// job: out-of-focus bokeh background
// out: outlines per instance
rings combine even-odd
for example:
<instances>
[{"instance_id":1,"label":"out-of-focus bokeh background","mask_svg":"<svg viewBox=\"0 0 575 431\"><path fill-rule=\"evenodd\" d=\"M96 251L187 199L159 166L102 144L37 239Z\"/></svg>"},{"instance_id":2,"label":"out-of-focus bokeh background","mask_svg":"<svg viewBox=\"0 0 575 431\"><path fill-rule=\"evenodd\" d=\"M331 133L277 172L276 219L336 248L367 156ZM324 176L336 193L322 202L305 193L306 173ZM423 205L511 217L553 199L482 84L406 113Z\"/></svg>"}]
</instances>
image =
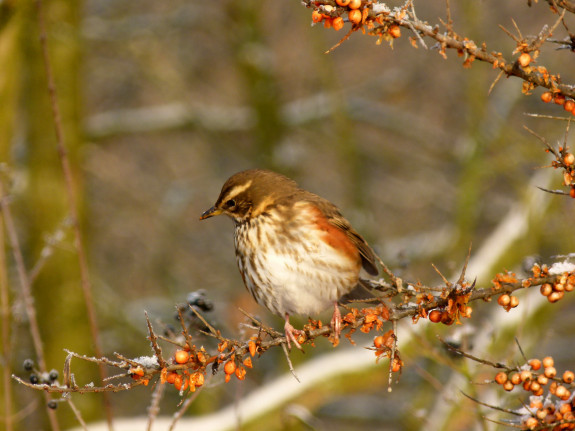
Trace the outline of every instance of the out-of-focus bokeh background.
<instances>
[{"instance_id":1,"label":"out-of-focus bokeh background","mask_svg":"<svg viewBox=\"0 0 575 431\"><path fill-rule=\"evenodd\" d=\"M450 278L460 270L471 242L475 252L491 240L498 261L483 269L479 283L505 268L521 273L524 257L566 254L574 249L575 232L572 228L573 202L562 197L546 195L535 187L559 188L563 179L544 167L551 162L541 143L524 129L526 125L554 144L564 139L566 122L529 118L526 113L562 115L560 108L539 102L539 88L526 98L519 79L502 79L487 93L498 72L476 61L468 70L454 51L444 60L428 40L428 49L411 47L406 29L392 47L358 32L329 55L324 53L346 33L311 25L311 11L296 1L196 1L54 0L41 2L65 137L75 174L99 325L106 355L119 352L128 357L150 354L143 310L147 310L155 324L175 324L174 308L190 291L205 289L216 307L209 317L226 335L241 337L242 308L279 328L282 321L255 304L243 286L234 259L231 221L221 218L199 222L199 215L213 204L225 179L239 170L254 167L272 168L296 179L300 185L333 201L393 270L405 278L438 285L441 281L431 262ZM51 251L32 285L49 368L62 369L66 349L93 355L68 218L67 199L55 143L54 124L40 49L37 10L32 4L0 1L0 137L5 183L29 271L34 267L47 243ZM455 329L412 327L416 337L427 349L406 349L406 370L391 394L386 389L387 366L370 369L352 381L327 382L333 389L317 388L302 401L313 413L318 429L431 429L426 420L451 370L434 336L438 331L448 337ZM544 3L450 1L455 31L511 59L515 44L498 26L514 31L513 19L524 35L534 35L557 18ZM246 381L207 388L192 407L191 414L213 412L288 370L280 349L256 362ZM2 366L23 377L22 360L34 356L12 257L8 253L11 323ZM568 301L530 316L529 324L546 334L545 343L517 335L530 355L554 354L569 365L573 335L563 334L553 322L568 322ZM13 407L15 429L47 429L42 396L8 381ZM526 218L527 228L498 255L496 230L510 213L535 198L540 201ZM146 415L151 389L140 389L110 396L117 416ZM546 44L537 62L572 83L575 55ZM521 358L511 337L492 328L493 360ZM246 429L300 429L301 423L280 410ZM415 3L418 17L433 24L446 19L445 1L428 1ZM102 419L99 394L75 397L87 420ZM74 361L76 379L82 382L98 379L94 367ZM469 328L485 326L490 305L477 305ZM296 365L332 348L327 341L304 354L293 353ZM162 403L163 413L170 415L180 400L173 390ZM64 427L76 424L66 405L56 411ZM445 417L446 429L470 429L469 421L457 428ZM555 38L568 36L560 25ZM458 391L449 394L460 403Z\"/></svg>"}]
</instances>

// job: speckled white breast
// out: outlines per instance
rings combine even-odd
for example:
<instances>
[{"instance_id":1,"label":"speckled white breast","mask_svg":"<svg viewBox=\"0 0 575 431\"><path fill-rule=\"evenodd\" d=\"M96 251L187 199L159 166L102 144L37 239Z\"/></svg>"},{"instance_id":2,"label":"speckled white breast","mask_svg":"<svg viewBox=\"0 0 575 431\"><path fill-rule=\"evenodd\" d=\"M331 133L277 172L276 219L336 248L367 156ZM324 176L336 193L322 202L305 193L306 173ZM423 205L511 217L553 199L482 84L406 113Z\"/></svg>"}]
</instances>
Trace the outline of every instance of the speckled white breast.
<instances>
[{"instance_id":1,"label":"speckled white breast","mask_svg":"<svg viewBox=\"0 0 575 431\"><path fill-rule=\"evenodd\" d=\"M322 240L323 232L313 228L309 221L314 218L304 209L299 215L281 223L276 222L277 212L264 213L245 222L236 224L234 235L237 263L245 284L258 303L279 315L290 314L313 315L326 309L342 296L352 290L357 285L361 263L359 258L355 261ZM245 242L252 243L254 247L243 247Z\"/></svg>"}]
</instances>

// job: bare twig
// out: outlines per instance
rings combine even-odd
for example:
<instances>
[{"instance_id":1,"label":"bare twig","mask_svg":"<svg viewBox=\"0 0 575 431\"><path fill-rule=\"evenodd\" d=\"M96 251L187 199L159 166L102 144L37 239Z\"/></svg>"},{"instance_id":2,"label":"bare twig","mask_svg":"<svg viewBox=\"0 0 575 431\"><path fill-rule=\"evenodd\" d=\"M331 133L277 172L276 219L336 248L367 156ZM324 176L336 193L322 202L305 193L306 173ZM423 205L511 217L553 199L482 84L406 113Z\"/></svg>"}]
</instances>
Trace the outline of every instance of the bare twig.
<instances>
[{"instance_id":1,"label":"bare twig","mask_svg":"<svg viewBox=\"0 0 575 431\"><path fill-rule=\"evenodd\" d=\"M438 340L449 350L462 356L472 360L479 363L490 366L497 369L503 369L507 371L511 371L516 368L509 367L501 363L497 362L497 363L493 362L480 358L479 358L464 351L455 347L451 344L447 342L439 336L437 336Z\"/></svg>"},{"instance_id":2,"label":"bare twig","mask_svg":"<svg viewBox=\"0 0 575 431\"><path fill-rule=\"evenodd\" d=\"M7 431L12 431L13 427L12 412L13 408L11 382L12 349L10 344L12 327L11 322L11 312L7 270L8 269L5 252L6 248L6 240L4 235L5 231L2 227L4 224L4 212L0 203L0 312L2 324L2 345L1 354L3 366L2 367L2 373L4 400L4 422ZM4 195L4 184L0 178L0 202L4 202L6 198Z\"/></svg>"},{"instance_id":3,"label":"bare twig","mask_svg":"<svg viewBox=\"0 0 575 431\"><path fill-rule=\"evenodd\" d=\"M149 338L160 368L165 368L166 363L163 357L161 347L157 343L157 337L154 332L150 321L147 312L145 312L145 315L148 328Z\"/></svg>"},{"instance_id":4,"label":"bare twig","mask_svg":"<svg viewBox=\"0 0 575 431\"><path fill-rule=\"evenodd\" d=\"M82 416L80 411L72 400L71 397L66 397L67 404L69 405L77 420L84 431L88 431L88 429L87 425Z\"/></svg>"},{"instance_id":5,"label":"bare twig","mask_svg":"<svg viewBox=\"0 0 575 431\"><path fill-rule=\"evenodd\" d=\"M474 398L467 394L461 391L462 395L463 395L478 404L492 409L519 416L521 416L521 414L513 410L503 408L485 403L475 398Z\"/></svg>"},{"instance_id":6,"label":"bare twig","mask_svg":"<svg viewBox=\"0 0 575 431\"><path fill-rule=\"evenodd\" d=\"M288 364L289 369L292 374L297 381L300 382L300 381L296 373L295 372L293 365L289 356L289 352L287 348L287 344L286 343L282 343L281 345Z\"/></svg>"},{"instance_id":7,"label":"bare twig","mask_svg":"<svg viewBox=\"0 0 575 431\"><path fill-rule=\"evenodd\" d=\"M205 385L196 389L194 393L185 400L180 408L174 415L173 420L170 425L169 430L170 431L174 430L178 422L182 417L201 392ZM207 383L208 382L211 377L208 377Z\"/></svg>"},{"instance_id":8,"label":"bare twig","mask_svg":"<svg viewBox=\"0 0 575 431\"><path fill-rule=\"evenodd\" d=\"M32 291L19 242L7 197L3 195L0 198L0 209L2 213L5 227L15 263L26 312L29 323L29 327L37 362L40 368L44 371L47 369L45 359L44 349L39 327ZM55 412L51 409L47 409L49 419L51 424L52 430L58 431L60 427ZM44 397L46 404L50 401L49 395L45 392Z\"/></svg>"},{"instance_id":9,"label":"bare twig","mask_svg":"<svg viewBox=\"0 0 575 431\"><path fill-rule=\"evenodd\" d=\"M165 384L157 383L153 391L151 398L151 403L148 409L148 416L147 431L152 431L153 424L158 415L160 411L160 403L162 399L165 392Z\"/></svg>"},{"instance_id":10,"label":"bare twig","mask_svg":"<svg viewBox=\"0 0 575 431\"><path fill-rule=\"evenodd\" d=\"M79 224L78 211L78 200L76 195L75 182L70 161L65 143L64 135L55 82L48 47L47 35L43 4L42 0L37 0L37 14L40 36L41 51L47 80L50 104L52 111L56 136L56 148L61 163L67 191L69 211L74 237L74 243L77 253L80 272L82 290L86 307L95 352L97 356L102 356L101 342L92 294L92 286L89 274L85 249L82 235ZM109 429L113 430L111 405L109 397L105 393L103 399L105 411ZM98 365L99 373L102 380L107 376L103 365Z\"/></svg>"}]
</instances>

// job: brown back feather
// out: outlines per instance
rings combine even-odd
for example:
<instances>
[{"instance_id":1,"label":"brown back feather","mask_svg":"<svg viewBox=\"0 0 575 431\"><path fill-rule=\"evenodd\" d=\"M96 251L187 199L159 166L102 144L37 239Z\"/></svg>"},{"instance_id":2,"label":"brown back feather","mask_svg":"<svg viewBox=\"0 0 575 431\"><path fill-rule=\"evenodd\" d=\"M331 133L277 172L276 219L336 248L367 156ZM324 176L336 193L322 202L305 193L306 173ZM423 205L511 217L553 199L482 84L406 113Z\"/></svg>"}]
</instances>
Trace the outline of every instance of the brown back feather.
<instances>
[{"instance_id":1,"label":"brown back feather","mask_svg":"<svg viewBox=\"0 0 575 431\"><path fill-rule=\"evenodd\" d=\"M360 254L363 268L371 275L378 275L379 272L375 263L375 255L372 249L359 233L352 227L348 220L343 217L336 206L327 200L316 195L315 196L314 202L325 215L330 223L343 231L357 248Z\"/></svg>"}]
</instances>

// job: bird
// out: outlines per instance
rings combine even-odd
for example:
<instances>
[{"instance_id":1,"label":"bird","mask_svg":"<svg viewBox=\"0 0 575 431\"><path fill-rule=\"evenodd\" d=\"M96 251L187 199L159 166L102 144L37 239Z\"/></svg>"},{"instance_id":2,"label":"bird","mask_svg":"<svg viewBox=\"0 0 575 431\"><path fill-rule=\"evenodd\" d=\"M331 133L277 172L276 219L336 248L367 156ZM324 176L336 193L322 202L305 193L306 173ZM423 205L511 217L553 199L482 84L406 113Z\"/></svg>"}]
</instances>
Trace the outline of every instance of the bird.
<instances>
[{"instance_id":1,"label":"bird","mask_svg":"<svg viewBox=\"0 0 575 431\"><path fill-rule=\"evenodd\" d=\"M223 213L234 221L234 240L236 261L244 283L256 302L285 319L284 330L288 349L293 341L297 348L302 349L297 339L304 331L295 329L289 320L291 315L314 315L334 306L334 312L330 324L337 340L341 332L341 315L337 301L358 286L361 269L374 276L378 274L374 252L364 239L341 214L337 206L326 199L299 187L295 181L279 173L262 169L249 169L234 174L225 182L214 205L201 214L200 221Z\"/></svg>"}]
</instances>

